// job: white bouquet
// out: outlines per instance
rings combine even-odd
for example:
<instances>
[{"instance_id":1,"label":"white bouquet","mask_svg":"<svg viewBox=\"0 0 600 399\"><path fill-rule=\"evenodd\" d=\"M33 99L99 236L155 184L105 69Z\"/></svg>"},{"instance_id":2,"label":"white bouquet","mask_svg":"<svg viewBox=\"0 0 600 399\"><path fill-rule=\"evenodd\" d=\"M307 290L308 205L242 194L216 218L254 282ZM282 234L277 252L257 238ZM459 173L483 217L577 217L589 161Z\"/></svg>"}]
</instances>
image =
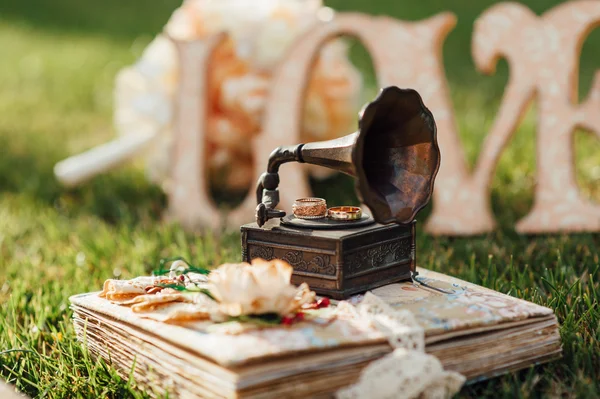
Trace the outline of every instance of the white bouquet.
<instances>
[{"instance_id":1,"label":"white bouquet","mask_svg":"<svg viewBox=\"0 0 600 399\"><path fill-rule=\"evenodd\" d=\"M333 11L317 0L187 0L173 13L162 34L158 35L144 51L142 56L135 64L120 71L116 79L115 98L115 123L120 139L104 147L104 151L120 155L112 158L126 158L145 150L149 179L167 189L173 134L174 99L178 85L178 60L175 45L169 38L186 41L201 40L221 32L227 32L227 38L215 51L209 70L206 162L213 184L217 181L228 189L246 189L253 184L253 155L248 142L261 132L262 116L274 67L280 62L295 40L317 23L333 18ZM362 85L361 75L348 59L346 45L340 38L326 44L320 51L306 91L306 100L301 127L304 142L330 139L344 135L355 129ZM89 157L87 172L82 158L77 162L64 161L56 167L57 176L66 183L76 184L84 178L108 169L110 162L97 151L96 162ZM318 169L311 169L315 176Z\"/></svg>"}]
</instances>

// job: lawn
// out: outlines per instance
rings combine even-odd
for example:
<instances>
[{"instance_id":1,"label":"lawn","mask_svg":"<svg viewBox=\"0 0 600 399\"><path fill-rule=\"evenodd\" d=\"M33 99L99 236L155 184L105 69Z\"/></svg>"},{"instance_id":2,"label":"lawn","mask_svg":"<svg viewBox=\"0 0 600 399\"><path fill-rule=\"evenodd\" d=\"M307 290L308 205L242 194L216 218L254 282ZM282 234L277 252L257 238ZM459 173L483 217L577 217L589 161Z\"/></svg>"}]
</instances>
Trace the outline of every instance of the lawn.
<instances>
[{"instance_id":1,"label":"lawn","mask_svg":"<svg viewBox=\"0 0 600 399\"><path fill-rule=\"evenodd\" d=\"M184 234L178 226L160 224L160 214L165 205L164 193L146 181L139 163L99 177L79 189L65 190L53 179L52 168L56 161L112 138L112 91L115 72L134 61L178 5L178 0L109 0L99 1L53 0L3 0L0 4L0 310L0 375L33 397L147 397L135 387L135 381L121 379L111 367L102 362L94 362L75 340L68 300L69 295L99 289L104 280L115 276L128 278L151 271L162 257L181 255L206 268L240 258L239 234L234 231L218 236ZM419 232L418 247L420 266L437 270L553 308L559 318L564 348L564 359L466 387L460 397L600 396L600 234L556 235L527 237L516 234L512 225L530 209L535 181L534 109L527 117L502 158L492 185L493 207L500 226L498 232L474 238L434 238ZM418 20L448 9L457 14L460 23L447 39L444 55L456 115L466 152L472 164L494 118L509 70L503 61L496 76L484 77L475 71L470 54L470 37L473 21L493 1L452 1L391 2L387 0L332 0L327 3L340 10L356 10ZM600 141L583 132L576 135L578 181L584 195L600 202ZM595 31L585 43L581 63L581 96L586 96L594 69L600 67L600 32ZM330 182L314 182L317 195L353 197L348 179L337 177ZM355 48L353 58L365 72L367 85L373 86L372 69L363 49ZM542 12L557 2L539 0L528 4L535 12ZM427 219L428 208L419 219Z\"/></svg>"}]
</instances>

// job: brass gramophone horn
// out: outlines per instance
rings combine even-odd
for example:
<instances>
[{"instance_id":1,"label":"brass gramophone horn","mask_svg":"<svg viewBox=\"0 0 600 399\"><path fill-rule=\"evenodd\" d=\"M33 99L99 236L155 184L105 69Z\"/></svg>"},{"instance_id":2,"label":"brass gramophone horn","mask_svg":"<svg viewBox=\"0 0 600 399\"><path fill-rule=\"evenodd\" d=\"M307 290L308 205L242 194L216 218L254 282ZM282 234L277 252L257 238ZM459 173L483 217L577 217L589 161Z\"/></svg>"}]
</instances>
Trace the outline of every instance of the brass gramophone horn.
<instances>
[{"instance_id":1,"label":"brass gramophone horn","mask_svg":"<svg viewBox=\"0 0 600 399\"><path fill-rule=\"evenodd\" d=\"M259 180L257 190L256 222L261 227L269 218L284 217L286 212L275 209L279 201L278 185L279 181L278 171L281 164L293 161L319 165L356 177L356 192L362 202L368 206L377 222L385 224L394 222L402 224L411 222L419 211L429 202L440 163L440 152L437 142L435 122L432 113L425 107L418 91L391 86L381 90L376 99L366 105L360 113L358 132L333 140L280 147L271 153L266 171Z\"/></svg>"}]
</instances>

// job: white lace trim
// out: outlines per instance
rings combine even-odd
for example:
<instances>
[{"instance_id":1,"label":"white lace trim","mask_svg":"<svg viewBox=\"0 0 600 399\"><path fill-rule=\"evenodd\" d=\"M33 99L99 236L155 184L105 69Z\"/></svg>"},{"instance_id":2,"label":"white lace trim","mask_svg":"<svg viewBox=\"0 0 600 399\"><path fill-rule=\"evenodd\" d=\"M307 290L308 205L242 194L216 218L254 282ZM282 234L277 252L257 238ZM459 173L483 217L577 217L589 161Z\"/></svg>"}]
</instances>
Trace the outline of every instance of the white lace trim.
<instances>
[{"instance_id":1,"label":"white lace trim","mask_svg":"<svg viewBox=\"0 0 600 399\"><path fill-rule=\"evenodd\" d=\"M457 373L445 371L437 358L424 352L424 331L418 324L413 314L406 310L395 310L381 299L372 293L368 292L356 307L345 301L339 303L335 313L342 315L363 317L375 326L379 330L386 335L394 351L380 359L369 364L362 372L356 384L339 390L336 394L337 399L354 399L359 398L382 399L418 398L431 399L450 397L459 391L465 381L465 377Z\"/></svg>"}]
</instances>

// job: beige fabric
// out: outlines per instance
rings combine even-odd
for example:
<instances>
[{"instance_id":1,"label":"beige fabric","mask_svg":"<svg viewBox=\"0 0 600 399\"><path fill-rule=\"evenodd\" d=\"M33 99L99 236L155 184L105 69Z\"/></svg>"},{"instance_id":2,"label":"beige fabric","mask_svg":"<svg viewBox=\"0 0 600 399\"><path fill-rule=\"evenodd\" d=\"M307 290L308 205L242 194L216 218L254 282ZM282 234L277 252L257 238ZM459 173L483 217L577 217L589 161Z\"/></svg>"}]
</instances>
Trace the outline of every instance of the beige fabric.
<instances>
[{"instance_id":1,"label":"beige fabric","mask_svg":"<svg viewBox=\"0 0 600 399\"><path fill-rule=\"evenodd\" d=\"M152 276L142 276L129 280L116 280L112 279L106 280L103 286L103 289L99 296L115 302L125 302L139 295L142 295L146 293L146 288L151 287L162 279Z\"/></svg>"},{"instance_id":2,"label":"beige fabric","mask_svg":"<svg viewBox=\"0 0 600 399\"><path fill-rule=\"evenodd\" d=\"M149 392L156 390L179 398L272 398L303 399L309 397L331 397L342 388L338 395L360 395L366 381L379 381L380 385L389 383L366 371L361 380L361 372L369 364L399 348L388 362L376 367L407 377L417 367L430 377L414 391L423 398L440 397L456 391L463 379L447 371L458 372L470 380L478 380L557 359L561 354L560 336L556 319L551 310L447 276L418 268L420 281L428 286L407 282L381 287L366 295L357 295L344 302L333 301L328 308L307 311L305 321L290 325L265 328L248 328L239 322L217 323L212 319L183 322L186 312L194 311L196 303L174 302L153 312L134 312L130 306L123 306L102 298L95 293L79 295L71 298L75 330L79 340L89 348L92 354L112 363L126 379L134 372L136 384ZM361 397L410 397L411 392L391 386L390 391L369 392ZM423 339L412 318L424 329L426 351L434 360L417 350ZM441 374L435 360L444 367ZM404 370L408 361L412 370ZM393 337L393 349L388 342Z\"/></svg>"},{"instance_id":3,"label":"beige fabric","mask_svg":"<svg viewBox=\"0 0 600 399\"><path fill-rule=\"evenodd\" d=\"M125 304L137 303L139 301L138 296L143 296L147 299L149 295L154 293L148 291L159 284L169 284L174 283L175 276L172 269L171 277L161 276L142 276L127 280L120 280L110 279L105 281L102 292L99 293L99 296L107 299L114 303ZM207 288L207 276L197 273L187 273L184 277L185 287L190 287ZM163 294L174 294L179 292L168 288L163 289L157 288ZM166 295L163 299L167 299Z\"/></svg>"},{"instance_id":4,"label":"beige fabric","mask_svg":"<svg viewBox=\"0 0 600 399\"><path fill-rule=\"evenodd\" d=\"M162 294L164 293L140 295L130 300L120 303L123 305L132 305L131 308L134 312L150 311L157 308L171 303L178 302L193 303L195 295L193 295L176 292L177 293L170 293Z\"/></svg>"},{"instance_id":5,"label":"beige fabric","mask_svg":"<svg viewBox=\"0 0 600 399\"><path fill-rule=\"evenodd\" d=\"M178 323L194 321L199 321L212 319L213 311L217 308L206 306L201 304L193 303L172 302L161 306L154 306L137 313L141 317L158 321L165 323Z\"/></svg>"}]
</instances>

